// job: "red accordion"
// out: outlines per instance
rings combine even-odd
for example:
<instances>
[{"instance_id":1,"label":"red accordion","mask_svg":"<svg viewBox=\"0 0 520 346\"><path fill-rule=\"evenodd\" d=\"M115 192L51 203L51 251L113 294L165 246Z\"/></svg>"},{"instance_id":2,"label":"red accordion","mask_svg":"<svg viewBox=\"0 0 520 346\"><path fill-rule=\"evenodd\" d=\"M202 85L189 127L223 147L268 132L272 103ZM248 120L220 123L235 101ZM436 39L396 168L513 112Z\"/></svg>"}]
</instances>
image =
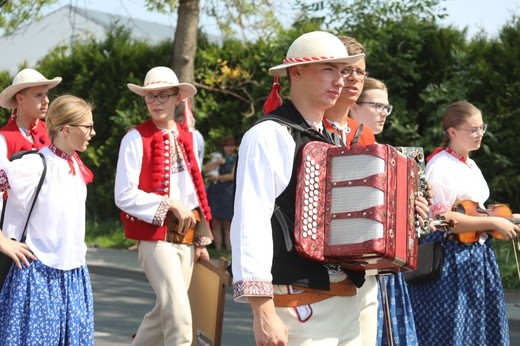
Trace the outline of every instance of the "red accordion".
<instances>
[{"instance_id":1,"label":"red accordion","mask_svg":"<svg viewBox=\"0 0 520 346\"><path fill-rule=\"evenodd\" d=\"M417 254L417 244L415 208L415 200L419 183L418 166L414 159L404 155L392 146L379 144L364 146L354 146L349 149L320 142L310 142L302 147L297 174L297 183L295 225L295 249L302 256L323 263L340 265L347 268L395 272L403 270L412 270L416 268Z\"/></svg>"}]
</instances>

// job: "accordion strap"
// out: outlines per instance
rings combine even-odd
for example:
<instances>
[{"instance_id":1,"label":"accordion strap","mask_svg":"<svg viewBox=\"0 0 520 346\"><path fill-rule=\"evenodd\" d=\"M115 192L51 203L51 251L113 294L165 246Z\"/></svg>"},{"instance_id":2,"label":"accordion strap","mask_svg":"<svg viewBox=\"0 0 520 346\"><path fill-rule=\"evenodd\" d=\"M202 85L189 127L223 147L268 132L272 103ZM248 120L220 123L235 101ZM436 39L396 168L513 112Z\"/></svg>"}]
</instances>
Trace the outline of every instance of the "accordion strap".
<instances>
[{"instance_id":1,"label":"accordion strap","mask_svg":"<svg viewBox=\"0 0 520 346\"><path fill-rule=\"evenodd\" d=\"M332 134L326 131L325 130L325 134L321 134L321 133L315 130L309 128L305 128L283 117L273 114L269 114L259 119L255 124L255 125L265 121L269 121L269 120L277 122L290 128L290 129L298 131L306 134L314 140L339 145L339 138L336 134Z\"/></svg>"}]
</instances>

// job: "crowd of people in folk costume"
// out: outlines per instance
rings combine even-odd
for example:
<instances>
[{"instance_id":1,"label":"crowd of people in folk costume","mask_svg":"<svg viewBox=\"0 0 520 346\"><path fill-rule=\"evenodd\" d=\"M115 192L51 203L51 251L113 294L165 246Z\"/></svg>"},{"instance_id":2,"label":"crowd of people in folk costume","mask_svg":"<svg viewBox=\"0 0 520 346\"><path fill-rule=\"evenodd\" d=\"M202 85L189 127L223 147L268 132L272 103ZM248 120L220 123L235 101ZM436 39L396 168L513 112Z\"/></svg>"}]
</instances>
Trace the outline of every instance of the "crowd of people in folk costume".
<instances>
[{"instance_id":1,"label":"crowd of people in folk costume","mask_svg":"<svg viewBox=\"0 0 520 346\"><path fill-rule=\"evenodd\" d=\"M276 79L263 111L272 118L256 123L243 136L238 151L234 137L221 138L222 152L203 165L203 141L195 130L188 102L198 92L192 84L179 81L174 71L164 66L151 67L141 85L127 84L129 90L143 99L149 118L128 131L121 140L116 170L114 196L126 237L135 241L140 263L157 299L154 308L146 314L131 340L132 345L192 345L192 316L187 292L196 260L209 257L207 248L214 240L216 249L231 250L234 300L251 304L256 345L508 345L509 335L503 288L488 230L494 230L504 239L516 238L519 226L497 215L484 218L454 211L453 206L465 199L483 207L491 191L470 153L479 149L487 128L480 110L467 101L456 101L445 109L441 125L445 136L442 145L429 156L425 174L429 188L417 194L414 211L421 227L437 214L454 221L449 233L432 229L422 242L444 241L444 264L440 278L420 284L408 285L402 274L368 275L363 271L311 261L287 245L286 225L294 224L296 187L295 175L299 149L313 140L337 146L372 145L393 110L385 83L368 76L365 47L353 38L316 30L299 36L288 48L285 60L268 71ZM34 69L23 69L0 94L0 107L12 110L12 115L0 130L0 188L4 194L3 222L0 234L0 251L14 261L0 291L0 345L94 345L93 295L86 261L85 226L86 186L95 178L77 154L86 150L96 133L93 119L94 105L73 95L61 95L50 102L48 92L62 81L60 77L49 79ZM475 242L461 242L458 235L469 231L479 232ZM32 149L43 155L26 155L19 159L9 160L14 153ZM280 93L280 81L285 76L290 90L285 100ZM176 121L176 108L185 107L183 121Z\"/></svg>"}]
</instances>

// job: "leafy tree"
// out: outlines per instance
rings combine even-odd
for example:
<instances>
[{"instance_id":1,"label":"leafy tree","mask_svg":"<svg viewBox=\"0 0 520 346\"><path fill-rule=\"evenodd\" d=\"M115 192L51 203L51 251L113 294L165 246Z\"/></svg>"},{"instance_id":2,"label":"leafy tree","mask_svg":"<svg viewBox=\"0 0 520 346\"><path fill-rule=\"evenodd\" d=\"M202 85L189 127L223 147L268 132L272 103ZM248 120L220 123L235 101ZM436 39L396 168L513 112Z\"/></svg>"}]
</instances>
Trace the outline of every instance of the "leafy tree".
<instances>
[{"instance_id":1,"label":"leafy tree","mask_svg":"<svg viewBox=\"0 0 520 346\"><path fill-rule=\"evenodd\" d=\"M33 21L38 18L43 7L50 5L56 2L58 0L0 0L0 28L5 30L4 34L9 34L13 32L22 25Z\"/></svg>"},{"instance_id":2,"label":"leafy tree","mask_svg":"<svg viewBox=\"0 0 520 346\"><path fill-rule=\"evenodd\" d=\"M45 75L60 75L64 79L53 91L58 94L69 93L87 99L95 105L94 116L96 135L91 141L89 148L82 156L85 162L95 173L94 184L89 185L87 208L89 218L102 220L114 218L118 213L113 201L113 187L119 144L122 137L130 127L146 119L148 115L142 99L129 91L126 84L130 82L140 85L150 66L168 65L171 42L167 42L151 48L147 43L131 41L129 33L120 28L112 28L104 42L91 41L75 45L70 52L64 47L55 50L43 60L40 69Z\"/></svg>"},{"instance_id":3,"label":"leafy tree","mask_svg":"<svg viewBox=\"0 0 520 346\"><path fill-rule=\"evenodd\" d=\"M519 130L520 102L518 96L520 92L520 82L517 77L520 72L520 17L516 15L501 29L498 37L489 41L483 37L477 38L470 43L470 48L475 58L475 66L472 77L468 79L466 84L470 91L471 99L477 100L477 104L482 110L485 121L489 123L489 128L486 141L490 141L488 150L485 155L479 156L479 161L484 163L484 174L490 181L490 188L492 192L492 199L499 202L507 201L515 211L520 209L520 174L516 159L520 154L516 138Z\"/></svg>"}]
</instances>

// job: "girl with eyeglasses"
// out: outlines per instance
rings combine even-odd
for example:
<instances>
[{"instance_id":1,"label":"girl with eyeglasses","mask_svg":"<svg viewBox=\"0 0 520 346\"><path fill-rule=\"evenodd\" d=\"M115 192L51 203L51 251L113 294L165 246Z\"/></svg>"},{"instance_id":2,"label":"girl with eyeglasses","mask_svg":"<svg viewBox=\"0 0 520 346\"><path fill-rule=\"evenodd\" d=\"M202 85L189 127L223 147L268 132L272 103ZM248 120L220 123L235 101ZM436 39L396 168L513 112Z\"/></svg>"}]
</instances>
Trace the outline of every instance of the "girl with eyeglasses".
<instances>
[{"instance_id":1,"label":"girl with eyeglasses","mask_svg":"<svg viewBox=\"0 0 520 346\"><path fill-rule=\"evenodd\" d=\"M388 103L388 93L386 85L382 82L376 79L368 77L366 80L361 94L357 101L353 104L350 110L350 117L370 128L375 135L382 133L387 117L391 114L393 106Z\"/></svg>"},{"instance_id":2,"label":"girl with eyeglasses","mask_svg":"<svg viewBox=\"0 0 520 346\"><path fill-rule=\"evenodd\" d=\"M460 234L469 231L485 231L494 230L506 239L513 239L520 230L518 226L504 218L495 216L482 217L453 211L453 207L463 200L470 200L482 207L490 194L489 188L485 179L477 165L470 157L471 152L479 149L486 129L480 110L469 102L459 101L449 105L443 115L444 145L427 158L426 179L431 184L433 193L432 216L441 215L456 222L450 235L445 241L443 270L440 278L436 280L408 286L420 345L509 345L509 333L504 296L499 269L490 237L487 232L482 232L475 242L464 243L459 240ZM423 238L427 242L444 240L444 232L436 231Z\"/></svg>"},{"instance_id":3,"label":"girl with eyeglasses","mask_svg":"<svg viewBox=\"0 0 520 346\"><path fill-rule=\"evenodd\" d=\"M86 262L85 225L85 204L87 193L86 185L92 181L94 175L82 162L77 153L86 151L90 140L95 134L91 104L75 96L64 95L55 99L49 107L46 118L51 144L39 150L40 155L31 154L12 161L0 156L0 191L8 190L8 197L5 209L5 218L0 235L0 250L14 260L0 293L0 345L94 345L94 320L92 287ZM43 175L42 184L31 213L31 203ZM25 226L27 239L20 243Z\"/></svg>"},{"instance_id":4,"label":"girl with eyeglasses","mask_svg":"<svg viewBox=\"0 0 520 346\"><path fill-rule=\"evenodd\" d=\"M380 293L379 297L377 345L418 345L412 309L405 280L401 272L394 275L384 275L378 276L378 280ZM359 98L350 110L350 115L358 122L363 124L375 134L380 134L383 130L387 116L391 113L393 107L389 104L388 89L384 82L370 77L365 80L364 86Z\"/></svg>"}]
</instances>

